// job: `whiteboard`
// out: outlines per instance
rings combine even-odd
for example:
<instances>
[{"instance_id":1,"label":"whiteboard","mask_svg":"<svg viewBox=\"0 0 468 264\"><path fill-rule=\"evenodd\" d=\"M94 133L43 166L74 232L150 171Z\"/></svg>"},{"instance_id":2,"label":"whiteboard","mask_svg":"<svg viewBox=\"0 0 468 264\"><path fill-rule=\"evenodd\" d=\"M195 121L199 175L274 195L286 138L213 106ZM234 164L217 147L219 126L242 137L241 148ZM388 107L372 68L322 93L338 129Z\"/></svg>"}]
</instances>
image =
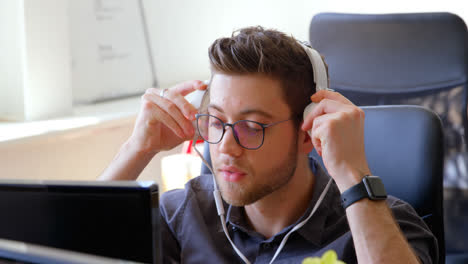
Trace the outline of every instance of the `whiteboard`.
<instances>
[{"instance_id":1,"label":"whiteboard","mask_svg":"<svg viewBox=\"0 0 468 264\"><path fill-rule=\"evenodd\" d=\"M71 0L69 4L71 62L71 78L74 104L90 103L141 94L148 88L157 86L152 56L148 38L142 0L81 0L77 1Z\"/></svg>"}]
</instances>

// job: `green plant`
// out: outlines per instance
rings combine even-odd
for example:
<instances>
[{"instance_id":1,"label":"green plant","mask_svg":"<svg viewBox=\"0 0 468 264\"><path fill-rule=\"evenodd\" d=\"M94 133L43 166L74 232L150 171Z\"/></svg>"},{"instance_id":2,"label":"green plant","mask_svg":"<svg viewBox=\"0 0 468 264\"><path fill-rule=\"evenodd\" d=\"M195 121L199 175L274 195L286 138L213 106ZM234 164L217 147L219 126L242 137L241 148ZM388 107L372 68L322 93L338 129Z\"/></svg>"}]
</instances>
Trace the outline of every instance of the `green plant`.
<instances>
[{"instance_id":1,"label":"green plant","mask_svg":"<svg viewBox=\"0 0 468 264\"><path fill-rule=\"evenodd\" d=\"M317 257L308 257L303 260L302 264L346 264L342 261L338 260L338 258L336 252L333 250L328 250L323 254L321 258Z\"/></svg>"}]
</instances>

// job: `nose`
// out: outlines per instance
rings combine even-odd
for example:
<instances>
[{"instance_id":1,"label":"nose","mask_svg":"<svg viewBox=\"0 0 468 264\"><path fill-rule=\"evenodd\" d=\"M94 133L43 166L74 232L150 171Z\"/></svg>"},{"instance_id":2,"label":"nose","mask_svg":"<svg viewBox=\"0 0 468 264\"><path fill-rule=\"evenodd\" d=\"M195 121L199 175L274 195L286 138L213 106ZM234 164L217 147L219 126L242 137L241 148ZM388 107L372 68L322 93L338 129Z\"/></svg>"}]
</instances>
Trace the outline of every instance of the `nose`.
<instances>
[{"instance_id":1,"label":"nose","mask_svg":"<svg viewBox=\"0 0 468 264\"><path fill-rule=\"evenodd\" d=\"M226 127L225 133L221 141L217 144L219 149L219 152L231 156L237 157L242 153L243 149L237 142L234 136L232 127Z\"/></svg>"}]
</instances>

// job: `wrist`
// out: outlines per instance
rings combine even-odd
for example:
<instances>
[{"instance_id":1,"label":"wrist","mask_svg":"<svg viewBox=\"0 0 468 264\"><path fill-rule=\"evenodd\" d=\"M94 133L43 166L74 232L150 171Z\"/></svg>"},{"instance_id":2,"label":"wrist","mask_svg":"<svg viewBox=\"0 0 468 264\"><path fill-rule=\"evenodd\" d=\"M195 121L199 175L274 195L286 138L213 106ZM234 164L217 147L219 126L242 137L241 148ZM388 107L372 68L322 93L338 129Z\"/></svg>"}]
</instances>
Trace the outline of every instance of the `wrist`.
<instances>
[{"instance_id":1,"label":"wrist","mask_svg":"<svg viewBox=\"0 0 468 264\"><path fill-rule=\"evenodd\" d=\"M342 204L345 209L351 205L365 198L375 201L376 200L384 200L388 197L384 187L382 180L377 176L366 175L362 180L362 181L346 190L342 192L341 196Z\"/></svg>"},{"instance_id":2,"label":"wrist","mask_svg":"<svg viewBox=\"0 0 468 264\"><path fill-rule=\"evenodd\" d=\"M145 145L140 143L140 141L136 140L131 137L124 143L123 147L125 152L140 159L145 160L151 160L159 151L153 149L148 147L145 147Z\"/></svg>"},{"instance_id":3,"label":"wrist","mask_svg":"<svg viewBox=\"0 0 468 264\"><path fill-rule=\"evenodd\" d=\"M136 180L145 167L149 163L156 153L149 153L142 151L130 138L127 141L123 143L119 151L109 166L102 174L99 178L101 180Z\"/></svg>"},{"instance_id":4,"label":"wrist","mask_svg":"<svg viewBox=\"0 0 468 264\"><path fill-rule=\"evenodd\" d=\"M371 175L370 171L368 170L354 170L348 169L350 170L346 170L340 174L340 177L334 177L340 193L342 193L357 184L359 184L366 175Z\"/></svg>"}]
</instances>

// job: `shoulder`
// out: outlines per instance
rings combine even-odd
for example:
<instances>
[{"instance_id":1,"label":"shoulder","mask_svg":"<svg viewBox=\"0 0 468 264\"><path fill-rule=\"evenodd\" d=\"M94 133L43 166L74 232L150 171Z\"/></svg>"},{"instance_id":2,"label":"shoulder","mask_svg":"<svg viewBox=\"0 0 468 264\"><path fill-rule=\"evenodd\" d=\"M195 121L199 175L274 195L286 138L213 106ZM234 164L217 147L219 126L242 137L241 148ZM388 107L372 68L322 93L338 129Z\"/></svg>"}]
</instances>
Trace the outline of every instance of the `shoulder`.
<instances>
[{"instance_id":1,"label":"shoulder","mask_svg":"<svg viewBox=\"0 0 468 264\"><path fill-rule=\"evenodd\" d=\"M410 204L393 196L388 196L387 200L387 204L392 211L395 219L404 235L415 252L419 257L423 263L433 263L437 262L438 256L438 243L436 238L426 223L418 214Z\"/></svg>"},{"instance_id":2,"label":"shoulder","mask_svg":"<svg viewBox=\"0 0 468 264\"><path fill-rule=\"evenodd\" d=\"M197 177L187 182L184 189L171 190L162 194L160 198L160 211L162 216L169 225L170 226L177 226L182 221L184 216L189 217L188 213L196 208L201 211L208 210L215 205L212 197L213 187L212 176L208 174Z\"/></svg>"},{"instance_id":3,"label":"shoulder","mask_svg":"<svg viewBox=\"0 0 468 264\"><path fill-rule=\"evenodd\" d=\"M419 226L420 231L432 235L431 231L423 219L410 204L400 199L393 196L389 195L386 201L388 206L391 210L395 219L400 225L403 230L405 223L406 225L410 224L414 227L415 226Z\"/></svg>"},{"instance_id":4,"label":"shoulder","mask_svg":"<svg viewBox=\"0 0 468 264\"><path fill-rule=\"evenodd\" d=\"M425 223L415 210L410 204L405 201L391 195L389 195L386 201L389 208L391 209L396 220L406 220L418 222L419 224L428 229L427 225Z\"/></svg>"},{"instance_id":5,"label":"shoulder","mask_svg":"<svg viewBox=\"0 0 468 264\"><path fill-rule=\"evenodd\" d=\"M404 233L407 232L413 233L411 232L415 231L422 235L432 236L432 233L427 225L423 219L410 204L405 201L391 195L389 195L386 201L389 208L390 208L395 219ZM410 226L412 228L409 230L405 230Z\"/></svg>"}]
</instances>

